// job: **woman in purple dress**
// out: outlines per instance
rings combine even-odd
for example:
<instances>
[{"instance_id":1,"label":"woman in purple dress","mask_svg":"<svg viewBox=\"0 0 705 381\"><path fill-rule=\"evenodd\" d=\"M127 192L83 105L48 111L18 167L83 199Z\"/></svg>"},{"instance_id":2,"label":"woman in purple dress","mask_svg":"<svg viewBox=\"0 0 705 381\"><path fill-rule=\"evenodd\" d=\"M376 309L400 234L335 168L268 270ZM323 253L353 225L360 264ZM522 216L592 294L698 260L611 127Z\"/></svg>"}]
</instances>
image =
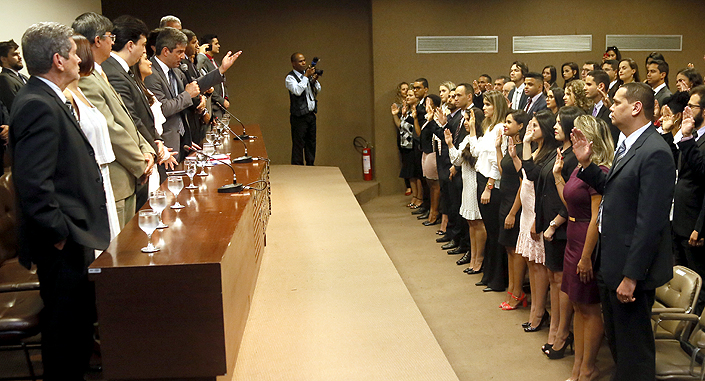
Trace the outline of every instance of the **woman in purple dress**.
<instances>
[{"instance_id":1,"label":"woman in purple dress","mask_svg":"<svg viewBox=\"0 0 705 381\"><path fill-rule=\"evenodd\" d=\"M570 380L592 380L597 378L599 371L594 365L603 335L603 328L598 287L593 271L594 251L598 237L597 217L602 197L584 182L577 178L578 168L573 171L567 183L561 174L563 165L562 156L558 155L553 170L557 188L568 211L567 238L564 261L564 267L561 290L567 294L574 308L574 323L575 359ZM606 173L612 163L614 152L614 147L609 129L604 121L584 114L575 120L575 128L579 129L592 143L593 152L591 160ZM559 358L563 356L567 342L563 342L562 348L558 349L554 346L545 351L550 358Z\"/></svg>"}]
</instances>

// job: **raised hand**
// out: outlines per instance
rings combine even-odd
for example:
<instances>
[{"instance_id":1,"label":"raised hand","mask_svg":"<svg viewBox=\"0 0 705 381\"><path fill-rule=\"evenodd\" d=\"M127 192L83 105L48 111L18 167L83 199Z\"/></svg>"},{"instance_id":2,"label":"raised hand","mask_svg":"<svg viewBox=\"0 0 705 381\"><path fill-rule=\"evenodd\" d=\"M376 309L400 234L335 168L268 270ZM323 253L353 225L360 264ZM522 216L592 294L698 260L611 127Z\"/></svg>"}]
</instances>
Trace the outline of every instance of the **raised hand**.
<instances>
[{"instance_id":1,"label":"raised hand","mask_svg":"<svg viewBox=\"0 0 705 381\"><path fill-rule=\"evenodd\" d=\"M553 170L553 174L557 181L559 177L561 177L562 180L562 172L561 174L564 165L563 154L562 156L561 148L557 148L557 155L554 163Z\"/></svg>"},{"instance_id":2,"label":"raised hand","mask_svg":"<svg viewBox=\"0 0 705 381\"><path fill-rule=\"evenodd\" d=\"M692 136L692 133L695 127L694 117L693 116L693 112L690 106L686 106L683 112L683 120L681 126L681 131L684 137L688 137Z\"/></svg>"},{"instance_id":3,"label":"raised hand","mask_svg":"<svg viewBox=\"0 0 705 381\"><path fill-rule=\"evenodd\" d=\"M579 128L574 128L571 134L571 138L573 145L573 151L576 157L583 168L589 166L592 153L592 141L588 141L585 136Z\"/></svg>"},{"instance_id":4,"label":"raised hand","mask_svg":"<svg viewBox=\"0 0 705 381\"><path fill-rule=\"evenodd\" d=\"M672 111L668 105L667 105L663 107L663 110L661 114L661 127L664 132L671 132L675 124L674 123L674 116L672 112Z\"/></svg>"},{"instance_id":5,"label":"raised hand","mask_svg":"<svg viewBox=\"0 0 705 381\"><path fill-rule=\"evenodd\" d=\"M222 60L221 65L218 69L221 74L225 74L225 73L233 64L242 53L242 51L239 51L233 54L231 51L228 51L226 55L224 56Z\"/></svg>"},{"instance_id":6,"label":"raised hand","mask_svg":"<svg viewBox=\"0 0 705 381\"><path fill-rule=\"evenodd\" d=\"M479 85L477 81L478 80L473 80L472 85L474 93L475 94L479 94L481 91L480 87L479 89Z\"/></svg>"},{"instance_id":7,"label":"raised hand","mask_svg":"<svg viewBox=\"0 0 705 381\"><path fill-rule=\"evenodd\" d=\"M514 139L509 139L508 142L508 152L511 158L517 158L516 146L513 140Z\"/></svg>"},{"instance_id":8,"label":"raised hand","mask_svg":"<svg viewBox=\"0 0 705 381\"><path fill-rule=\"evenodd\" d=\"M495 148L498 150L500 150L502 145L504 136L501 132L497 134L495 141Z\"/></svg>"},{"instance_id":9,"label":"raised hand","mask_svg":"<svg viewBox=\"0 0 705 381\"><path fill-rule=\"evenodd\" d=\"M446 125L447 121L447 116L442 112L443 111L439 108L435 110L435 112L434 116L437 121L439 126L443 126Z\"/></svg>"},{"instance_id":10,"label":"raised hand","mask_svg":"<svg viewBox=\"0 0 705 381\"><path fill-rule=\"evenodd\" d=\"M394 102L391 106L391 112L393 116L398 115L400 110L399 111L399 106L395 103Z\"/></svg>"},{"instance_id":11,"label":"raised hand","mask_svg":"<svg viewBox=\"0 0 705 381\"><path fill-rule=\"evenodd\" d=\"M536 128L538 128L534 119L530 120L527 126L527 129L523 139L523 143L526 144L530 144L530 143L533 139L533 135Z\"/></svg>"},{"instance_id":12,"label":"raised hand","mask_svg":"<svg viewBox=\"0 0 705 381\"><path fill-rule=\"evenodd\" d=\"M602 97L603 103L603 107L605 107L608 109L610 108L612 104L611 100L609 96L606 92L607 91L603 89L598 86L598 91Z\"/></svg>"},{"instance_id":13,"label":"raised hand","mask_svg":"<svg viewBox=\"0 0 705 381\"><path fill-rule=\"evenodd\" d=\"M444 131L444 137L445 141L448 146L453 146L453 138L452 134L449 129L445 128Z\"/></svg>"}]
</instances>

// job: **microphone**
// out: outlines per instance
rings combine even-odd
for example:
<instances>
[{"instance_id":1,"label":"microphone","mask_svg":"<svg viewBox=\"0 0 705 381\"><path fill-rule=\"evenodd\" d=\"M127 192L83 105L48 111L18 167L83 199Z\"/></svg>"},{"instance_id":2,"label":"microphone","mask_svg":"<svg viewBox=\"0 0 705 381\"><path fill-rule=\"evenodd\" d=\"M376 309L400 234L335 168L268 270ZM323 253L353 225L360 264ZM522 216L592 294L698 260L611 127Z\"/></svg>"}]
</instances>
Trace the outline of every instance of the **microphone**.
<instances>
[{"instance_id":1,"label":"microphone","mask_svg":"<svg viewBox=\"0 0 705 381\"><path fill-rule=\"evenodd\" d=\"M245 126L242 121L233 114L226 109L220 102L215 101L212 103L214 103L222 110L235 119L240 123L243 129L243 134L238 137L242 140L247 140L257 138L254 136L250 136L246 133Z\"/></svg>"},{"instance_id":2,"label":"microphone","mask_svg":"<svg viewBox=\"0 0 705 381\"><path fill-rule=\"evenodd\" d=\"M179 67L180 70L184 73L187 78L188 83L194 82L193 81L193 79L190 74L188 70L188 66L186 63L182 62Z\"/></svg>"},{"instance_id":3,"label":"microphone","mask_svg":"<svg viewBox=\"0 0 705 381\"><path fill-rule=\"evenodd\" d=\"M253 161L253 157L248 155L248 151L247 144L231 129L226 125L223 123L221 123L223 127L225 127L229 132L235 136L235 139L239 140L244 145L244 149L245 151L243 156L236 158L232 160L232 163L240 164L241 163L249 163Z\"/></svg>"},{"instance_id":4,"label":"microphone","mask_svg":"<svg viewBox=\"0 0 705 381\"><path fill-rule=\"evenodd\" d=\"M218 193L236 193L241 192L244 188L243 184L237 183L236 175L234 169L229 162L219 159L213 157L204 153L201 149L201 151L196 150L192 147L187 145L182 146L186 151L191 152L198 152L209 158L220 162L226 164L230 168L233 173L233 184L227 184L219 188L218 189Z\"/></svg>"}]
</instances>

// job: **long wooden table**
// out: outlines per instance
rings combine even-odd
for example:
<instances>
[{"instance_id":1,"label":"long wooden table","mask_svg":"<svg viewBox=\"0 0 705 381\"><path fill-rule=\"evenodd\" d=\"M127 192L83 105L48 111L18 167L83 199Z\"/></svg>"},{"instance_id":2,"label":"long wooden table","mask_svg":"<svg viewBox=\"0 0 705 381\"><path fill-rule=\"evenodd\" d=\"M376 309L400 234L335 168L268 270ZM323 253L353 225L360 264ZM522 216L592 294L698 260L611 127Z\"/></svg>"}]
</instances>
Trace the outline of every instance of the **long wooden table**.
<instances>
[{"instance_id":1,"label":"long wooden table","mask_svg":"<svg viewBox=\"0 0 705 381\"><path fill-rule=\"evenodd\" d=\"M246 164L233 164L239 183L247 184L261 179L267 183L264 191L249 190L232 194L217 193L217 188L232 182L232 172L225 164L209 168L209 177L196 177L194 181L198 188L194 190L182 189L177 200L186 207L179 210L168 208L162 213L162 220L170 227L155 232L151 239L162 249L151 256L140 251L147 243L147 235L139 229L137 217L133 218L89 268L89 276L95 283L104 377L110 380L133 379L171 379L198 380L231 379L249 311L264 248L266 228L270 213L269 166L265 160ZM247 125L247 132L258 138L248 142L249 154L256 157L268 157L259 125ZM230 152L232 158L243 155L245 149L240 142L228 140L221 152ZM174 205L174 198L164 182L161 188L167 192L169 205ZM189 183L188 177L184 176L185 186ZM253 185L261 189L262 183Z\"/></svg>"}]
</instances>

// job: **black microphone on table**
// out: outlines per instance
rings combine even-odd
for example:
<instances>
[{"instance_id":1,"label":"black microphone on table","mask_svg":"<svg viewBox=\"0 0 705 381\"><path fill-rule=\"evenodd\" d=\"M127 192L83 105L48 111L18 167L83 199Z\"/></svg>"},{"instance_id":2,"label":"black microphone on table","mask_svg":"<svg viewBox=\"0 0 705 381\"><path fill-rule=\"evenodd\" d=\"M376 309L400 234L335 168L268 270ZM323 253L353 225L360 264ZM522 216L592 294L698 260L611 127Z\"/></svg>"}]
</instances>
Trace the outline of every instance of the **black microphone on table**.
<instances>
[{"instance_id":1,"label":"black microphone on table","mask_svg":"<svg viewBox=\"0 0 705 381\"><path fill-rule=\"evenodd\" d=\"M212 102L215 103L218 107L236 120L240 123L243 129L243 134L238 136L241 140L245 140L252 139L256 138L256 136L251 136L246 133L245 126L242 121L233 114L226 109L220 102L216 101Z\"/></svg>"},{"instance_id":2,"label":"black microphone on table","mask_svg":"<svg viewBox=\"0 0 705 381\"><path fill-rule=\"evenodd\" d=\"M221 123L223 127L225 127L229 132L235 136L235 139L239 140L244 146L244 155L239 157L232 160L232 163L238 164L245 163L250 163L253 161L253 157L249 155L248 154L248 150L247 145L244 141L244 140L231 129L226 125L223 123Z\"/></svg>"},{"instance_id":3,"label":"black microphone on table","mask_svg":"<svg viewBox=\"0 0 705 381\"><path fill-rule=\"evenodd\" d=\"M231 165L227 160L218 159L205 153L202 151L197 150L190 146L184 145L183 147L186 151L191 152L196 152L200 153L209 158L220 162L226 164L230 168L233 173L233 184L227 184L218 188L218 193L234 193L241 192L244 188L243 184L237 182L236 175L234 169Z\"/></svg>"}]
</instances>

